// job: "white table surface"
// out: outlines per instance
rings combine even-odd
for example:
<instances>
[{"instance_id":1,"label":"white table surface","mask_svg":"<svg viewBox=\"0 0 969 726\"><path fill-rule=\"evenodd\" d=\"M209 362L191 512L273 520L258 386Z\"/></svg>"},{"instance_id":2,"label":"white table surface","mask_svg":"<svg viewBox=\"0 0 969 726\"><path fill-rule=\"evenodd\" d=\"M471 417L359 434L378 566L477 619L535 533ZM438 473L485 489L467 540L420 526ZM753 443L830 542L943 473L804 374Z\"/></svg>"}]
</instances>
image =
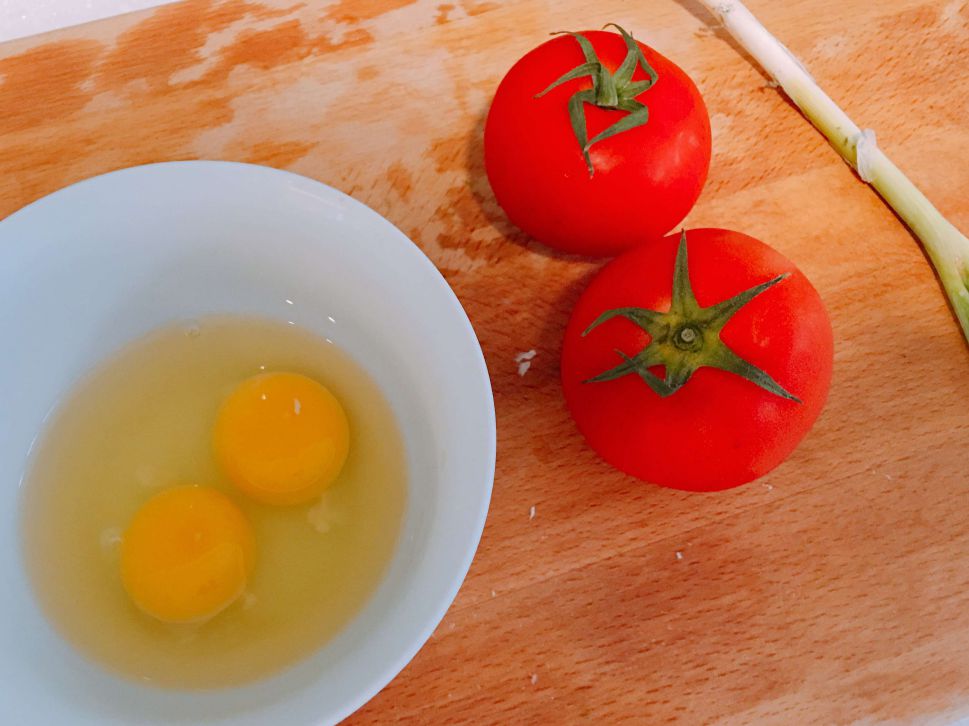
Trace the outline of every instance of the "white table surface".
<instances>
[{"instance_id":1,"label":"white table surface","mask_svg":"<svg viewBox=\"0 0 969 726\"><path fill-rule=\"evenodd\" d=\"M173 2L177 0L0 0L0 42L48 31Z\"/></svg>"}]
</instances>

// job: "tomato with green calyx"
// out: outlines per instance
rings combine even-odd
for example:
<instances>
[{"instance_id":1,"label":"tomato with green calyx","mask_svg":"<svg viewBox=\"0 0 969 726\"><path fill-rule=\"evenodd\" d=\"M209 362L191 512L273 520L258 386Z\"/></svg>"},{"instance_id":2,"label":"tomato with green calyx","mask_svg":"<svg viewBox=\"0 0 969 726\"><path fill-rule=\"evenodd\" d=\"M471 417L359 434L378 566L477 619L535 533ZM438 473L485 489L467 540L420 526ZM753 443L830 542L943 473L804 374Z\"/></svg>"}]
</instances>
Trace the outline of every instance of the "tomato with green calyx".
<instances>
[{"instance_id":1,"label":"tomato with green calyx","mask_svg":"<svg viewBox=\"0 0 969 726\"><path fill-rule=\"evenodd\" d=\"M698 229L635 248L607 265L593 280L575 306L565 334L561 367L564 395L570 411L584 437L605 460L622 471L659 485L697 491L727 489L760 477L781 463L807 434L823 408L830 384L833 362L833 333L823 302L807 278L784 256L752 237L723 229Z\"/></svg>"},{"instance_id":2,"label":"tomato with green calyx","mask_svg":"<svg viewBox=\"0 0 969 726\"><path fill-rule=\"evenodd\" d=\"M708 113L696 86L678 66L616 26L618 33L597 31L561 34L524 55L501 81L488 114L484 136L486 171L497 200L511 221L540 242L563 251L588 255L613 255L645 240L656 240L679 223L692 208L706 180L711 154L711 133Z\"/></svg>"}]
</instances>

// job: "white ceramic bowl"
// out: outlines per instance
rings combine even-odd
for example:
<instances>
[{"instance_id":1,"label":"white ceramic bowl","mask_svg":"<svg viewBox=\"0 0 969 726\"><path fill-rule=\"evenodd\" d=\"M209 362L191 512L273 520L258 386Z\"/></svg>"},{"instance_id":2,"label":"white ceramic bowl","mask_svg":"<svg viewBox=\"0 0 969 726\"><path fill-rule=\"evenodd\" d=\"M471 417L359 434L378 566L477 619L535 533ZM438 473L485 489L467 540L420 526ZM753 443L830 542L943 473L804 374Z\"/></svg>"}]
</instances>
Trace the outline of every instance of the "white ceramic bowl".
<instances>
[{"instance_id":1,"label":"white ceramic bowl","mask_svg":"<svg viewBox=\"0 0 969 726\"><path fill-rule=\"evenodd\" d=\"M316 724L337 722L367 701L405 666L430 635L457 593L477 546L489 504L495 461L495 416L489 378L477 339L458 300L430 261L402 233L370 209L321 183L270 168L225 162L177 162L130 168L81 182L31 204L0 223L0 538L0 723L161 723ZM56 634L35 605L22 564L18 527L19 489L31 445L52 409L83 373L127 342L169 321L222 312L252 314L291 321L332 339L367 368L389 398L404 434L409 462L409 497L401 539L386 577L363 611L321 651L275 678L234 689L203 692L161 691L126 681L85 660Z\"/></svg>"}]
</instances>

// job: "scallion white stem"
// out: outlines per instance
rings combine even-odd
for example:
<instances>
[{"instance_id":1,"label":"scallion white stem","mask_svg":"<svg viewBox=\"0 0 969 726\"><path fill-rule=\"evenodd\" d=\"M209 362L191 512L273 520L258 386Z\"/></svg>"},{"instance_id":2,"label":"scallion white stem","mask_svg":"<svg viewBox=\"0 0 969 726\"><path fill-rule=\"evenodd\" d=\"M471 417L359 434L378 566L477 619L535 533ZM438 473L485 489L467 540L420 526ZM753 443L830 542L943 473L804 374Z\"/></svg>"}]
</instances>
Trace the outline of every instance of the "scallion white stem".
<instances>
[{"instance_id":1,"label":"scallion white stem","mask_svg":"<svg viewBox=\"0 0 969 726\"><path fill-rule=\"evenodd\" d=\"M863 180L869 183L894 210L921 241L937 272L967 341L969 343L969 239L950 223L876 145L871 130L862 131L820 87L795 56L764 27L739 0L700 0L728 31L773 78L807 118L829 141L846 161L856 169Z\"/></svg>"}]
</instances>

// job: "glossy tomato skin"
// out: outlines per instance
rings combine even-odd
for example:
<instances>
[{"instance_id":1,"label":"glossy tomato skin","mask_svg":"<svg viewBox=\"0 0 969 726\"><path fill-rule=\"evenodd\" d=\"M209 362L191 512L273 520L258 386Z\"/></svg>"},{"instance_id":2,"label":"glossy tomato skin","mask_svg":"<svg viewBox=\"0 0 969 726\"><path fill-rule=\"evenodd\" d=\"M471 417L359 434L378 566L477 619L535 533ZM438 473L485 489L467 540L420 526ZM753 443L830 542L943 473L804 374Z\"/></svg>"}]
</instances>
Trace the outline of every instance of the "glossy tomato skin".
<instances>
[{"instance_id":1,"label":"glossy tomato skin","mask_svg":"<svg viewBox=\"0 0 969 726\"><path fill-rule=\"evenodd\" d=\"M680 68L652 49L640 43L645 57L659 75L656 84L636 98L650 108L647 124L594 144L590 153L595 172L591 179L569 120L568 100L575 92L592 86L588 77L563 84L538 100L533 97L566 72L585 61L579 45L571 36L558 36L527 53L509 71L498 88L487 119L484 138L486 170L497 200L511 221L540 242L566 252L589 255L613 255L641 241L657 239L678 224L692 208L706 180L711 155L711 133L708 113L696 86ZM584 31L605 65L614 72L627 52L623 41L616 32ZM625 114L585 105L589 139ZM633 80L647 78L639 68Z\"/></svg>"},{"instance_id":2,"label":"glossy tomato skin","mask_svg":"<svg viewBox=\"0 0 969 726\"><path fill-rule=\"evenodd\" d=\"M833 334L827 312L816 290L794 264L772 248L747 235L717 228L687 231L689 268L693 290L701 307L709 306L787 271L791 275L741 308L722 330L721 339L736 353L764 371L803 402L787 401L730 372L701 367L681 389L662 399L635 374L599 384L582 382L620 363L616 349L633 356L649 343L649 336L625 318L610 319L584 337L580 334L605 310L631 305L661 311L669 310L673 267L680 235L670 235L654 244L639 246L608 264L593 280L575 306L564 338L561 373L565 400L583 436L606 461L626 473L662 486L697 491L726 489L754 480L778 466L796 447L815 422L827 398L833 367Z\"/></svg>"}]
</instances>

